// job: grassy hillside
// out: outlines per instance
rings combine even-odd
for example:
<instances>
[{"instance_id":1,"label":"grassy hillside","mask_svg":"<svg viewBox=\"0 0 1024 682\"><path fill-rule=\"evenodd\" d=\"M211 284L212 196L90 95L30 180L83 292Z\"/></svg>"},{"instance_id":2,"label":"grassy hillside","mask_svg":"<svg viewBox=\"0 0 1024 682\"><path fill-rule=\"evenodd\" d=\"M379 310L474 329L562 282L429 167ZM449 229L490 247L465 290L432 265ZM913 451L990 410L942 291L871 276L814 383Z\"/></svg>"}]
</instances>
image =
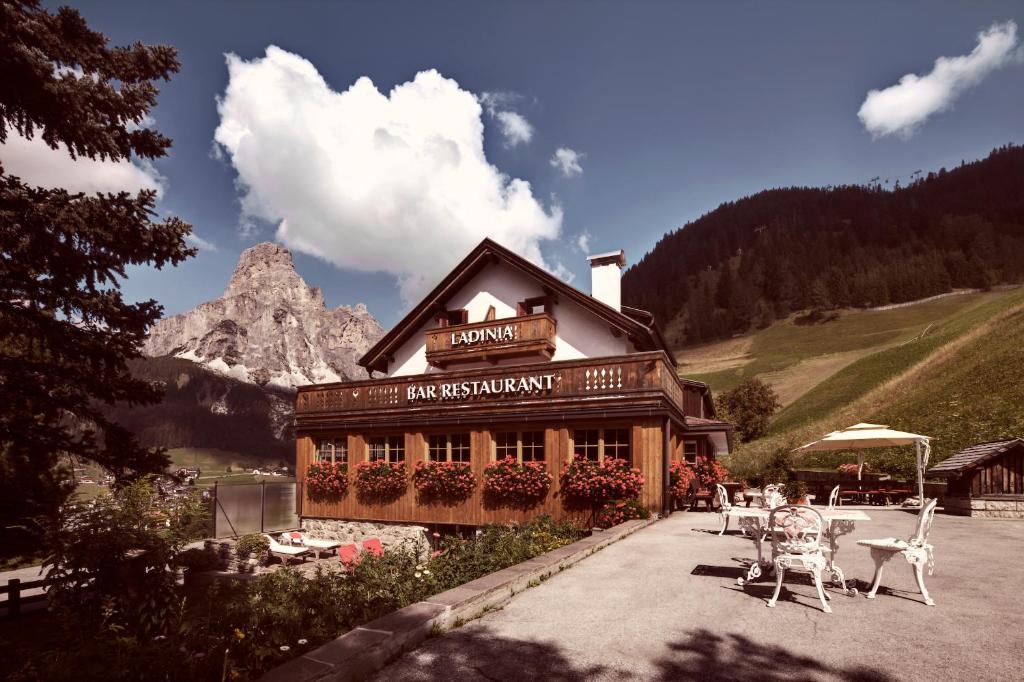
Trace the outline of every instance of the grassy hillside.
<instances>
[{"instance_id":1,"label":"grassy hillside","mask_svg":"<svg viewBox=\"0 0 1024 682\"><path fill-rule=\"evenodd\" d=\"M884 350L904 346L933 336L938 328L966 313L1012 296L1013 292L991 292L952 296L907 307L881 311L843 310L837 320L818 324L799 324L797 317L791 317L748 336L682 350L677 353L681 375L706 382L716 391L728 390L747 377L756 376L772 384L779 394L784 406L790 405L821 382L866 357Z\"/></svg>"},{"instance_id":2,"label":"grassy hillside","mask_svg":"<svg viewBox=\"0 0 1024 682\"><path fill-rule=\"evenodd\" d=\"M788 449L817 438L830 431L861 421L882 423L933 437L933 462L943 459L970 444L1024 433L1024 344L1024 291L1018 290L982 301L955 314L915 341L864 357L821 384L778 415L770 436L739 447L732 458L740 470L782 448ZM912 448L868 451L868 460L881 469L908 474L914 469ZM831 467L850 458L849 452L806 455L801 461L807 466Z\"/></svg>"}]
</instances>

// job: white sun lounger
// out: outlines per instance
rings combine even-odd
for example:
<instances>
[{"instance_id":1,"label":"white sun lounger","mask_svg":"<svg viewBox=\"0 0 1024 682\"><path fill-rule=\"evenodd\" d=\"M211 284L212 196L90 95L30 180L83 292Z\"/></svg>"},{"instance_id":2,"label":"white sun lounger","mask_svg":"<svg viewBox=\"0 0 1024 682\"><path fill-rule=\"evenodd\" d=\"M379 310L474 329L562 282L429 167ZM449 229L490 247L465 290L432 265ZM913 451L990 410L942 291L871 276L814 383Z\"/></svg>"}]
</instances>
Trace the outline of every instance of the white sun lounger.
<instances>
[{"instance_id":1,"label":"white sun lounger","mask_svg":"<svg viewBox=\"0 0 1024 682\"><path fill-rule=\"evenodd\" d=\"M298 547L280 544L274 538L266 534L262 535L267 538L270 544L269 549L269 554L280 557L284 562L290 557L302 557L304 562L306 556L312 553L311 549L304 547Z\"/></svg>"},{"instance_id":2,"label":"white sun lounger","mask_svg":"<svg viewBox=\"0 0 1024 682\"><path fill-rule=\"evenodd\" d=\"M303 532L291 532L285 534L293 544L297 542L309 549L313 550L319 559L322 552L330 552L340 547L343 543L333 540L314 538Z\"/></svg>"}]
</instances>

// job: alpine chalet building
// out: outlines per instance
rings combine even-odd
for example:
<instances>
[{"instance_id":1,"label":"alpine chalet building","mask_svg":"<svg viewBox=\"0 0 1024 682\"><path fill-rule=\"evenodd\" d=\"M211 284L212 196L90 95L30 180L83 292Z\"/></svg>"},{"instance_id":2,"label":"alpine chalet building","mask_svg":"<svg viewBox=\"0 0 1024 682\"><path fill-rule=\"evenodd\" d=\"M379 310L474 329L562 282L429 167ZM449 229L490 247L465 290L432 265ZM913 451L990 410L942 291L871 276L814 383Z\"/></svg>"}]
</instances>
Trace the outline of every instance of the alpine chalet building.
<instances>
[{"instance_id":1,"label":"alpine chalet building","mask_svg":"<svg viewBox=\"0 0 1024 682\"><path fill-rule=\"evenodd\" d=\"M585 294L491 240L485 239L359 361L371 379L299 387L296 402L297 471L300 478L298 512L305 521L313 519L470 526L526 519L545 513L557 519L580 517L559 494L559 475L575 454L598 462L612 456L629 460L645 477L640 501L655 514L669 511L668 476L670 461L726 454L732 426L716 418L708 386L678 377L675 360L650 314L621 304L620 279L625 255L620 251L590 257L593 293ZM325 460L348 463L350 481L358 464L365 461L405 462L410 474L417 462L439 460L469 463L478 483L469 498L454 504L421 499L411 481L404 494L385 501L367 500L351 487L341 498L313 500L301 483L310 463ZM555 479L546 497L527 509L487 505L483 493L484 469L490 463L510 455L523 462L540 462Z\"/></svg>"}]
</instances>

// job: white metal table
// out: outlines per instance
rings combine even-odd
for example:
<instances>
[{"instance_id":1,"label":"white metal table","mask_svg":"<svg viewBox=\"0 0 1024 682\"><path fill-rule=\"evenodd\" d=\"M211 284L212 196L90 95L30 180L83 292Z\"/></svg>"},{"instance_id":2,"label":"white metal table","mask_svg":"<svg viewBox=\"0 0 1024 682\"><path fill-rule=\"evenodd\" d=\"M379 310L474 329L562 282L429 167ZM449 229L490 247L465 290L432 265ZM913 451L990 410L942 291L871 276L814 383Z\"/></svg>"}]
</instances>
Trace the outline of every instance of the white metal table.
<instances>
[{"instance_id":1,"label":"white metal table","mask_svg":"<svg viewBox=\"0 0 1024 682\"><path fill-rule=\"evenodd\" d=\"M829 546L827 569L831 574L833 583L843 589L848 594L856 594L856 590L847 587L843 571L835 562L839 546L838 541L841 536L852 532L855 528L855 521L871 521L870 517L863 511L854 509L817 509L828 525L827 531ZM752 537L757 551L757 559L749 568L746 577L736 578L739 585L754 581L762 575L764 571L773 569L772 560L763 558L762 545L767 532L770 510L762 508L733 507L728 513L730 517L737 519L740 529Z\"/></svg>"}]
</instances>

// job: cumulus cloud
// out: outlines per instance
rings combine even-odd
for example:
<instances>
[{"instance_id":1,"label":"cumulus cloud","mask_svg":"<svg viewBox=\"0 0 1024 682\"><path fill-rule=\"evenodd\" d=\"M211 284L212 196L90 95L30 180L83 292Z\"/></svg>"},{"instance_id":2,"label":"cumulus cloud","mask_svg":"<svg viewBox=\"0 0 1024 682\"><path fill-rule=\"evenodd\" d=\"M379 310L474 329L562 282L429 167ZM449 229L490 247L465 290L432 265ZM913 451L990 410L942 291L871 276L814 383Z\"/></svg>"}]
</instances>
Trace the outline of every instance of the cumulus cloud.
<instances>
[{"instance_id":1,"label":"cumulus cloud","mask_svg":"<svg viewBox=\"0 0 1024 682\"><path fill-rule=\"evenodd\" d=\"M555 202L546 208L534 195L529 182L504 175L486 159L483 149L483 110L477 97L434 70L423 71L384 94L365 76L343 91L332 90L309 60L270 45L264 57L249 61L227 54L229 82L218 104L220 119L214 138L234 167L242 196L243 222L253 219L275 223L277 240L294 249L325 259L341 267L394 274L406 304L416 301L486 235L546 268L540 243L559 237L563 212Z\"/></svg>"},{"instance_id":2,"label":"cumulus cloud","mask_svg":"<svg viewBox=\"0 0 1024 682\"><path fill-rule=\"evenodd\" d=\"M500 111L496 113L496 118L500 125L501 131L505 139L505 145L511 147L521 144L527 143L532 139L533 133L533 128L526 118L518 113L511 111Z\"/></svg>"},{"instance_id":3,"label":"cumulus cloud","mask_svg":"<svg viewBox=\"0 0 1024 682\"><path fill-rule=\"evenodd\" d=\"M555 152L549 162L552 166L559 170L565 177L570 177L582 174L583 170L580 162L586 155L569 148L559 147Z\"/></svg>"},{"instance_id":4,"label":"cumulus cloud","mask_svg":"<svg viewBox=\"0 0 1024 682\"><path fill-rule=\"evenodd\" d=\"M30 139L21 136L15 131L9 130L6 142L0 146L0 160L7 174L17 176L30 185L51 188L63 188L71 192L82 192L86 193L127 191L134 193L142 189L156 190L161 195L165 189L165 180L147 160L126 161L96 160L83 157L72 158L62 143L57 150L50 148L38 135Z\"/></svg>"},{"instance_id":5,"label":"cumulus cloud","mask_svg":"<svg viewBox=\"0 0 1024 682\"><path fill-rule=\"evenodd\" d=\"M534 131L533 127L523 115L510 109L515 101L521 98L517 93L502 91L480 93L478 99L487 113L498 122L500 131L504 138L504 144L507 148L530 142L533 136Z\"/></svg>"},{"instance_id":6,"label":"cumulus cloud","mask_svg":"<svg viewBox=\"0 0 1024 682\"><path fill-rule=\"evenodd\" d=\"M981 82L987 75L1013 61L1020 61L1022 54L1018 47L1017 26L1013 21L994 24L977 35L978 43L970 54L952 57L939 57L930 72L922 76L911 73L904 75L897 84L881 90L870 90L858 112L858 117L869 132L876 137L894 134L909 136L932 115L950 108L956 99L967 89Z\"/></svg>"}]
</instances>

